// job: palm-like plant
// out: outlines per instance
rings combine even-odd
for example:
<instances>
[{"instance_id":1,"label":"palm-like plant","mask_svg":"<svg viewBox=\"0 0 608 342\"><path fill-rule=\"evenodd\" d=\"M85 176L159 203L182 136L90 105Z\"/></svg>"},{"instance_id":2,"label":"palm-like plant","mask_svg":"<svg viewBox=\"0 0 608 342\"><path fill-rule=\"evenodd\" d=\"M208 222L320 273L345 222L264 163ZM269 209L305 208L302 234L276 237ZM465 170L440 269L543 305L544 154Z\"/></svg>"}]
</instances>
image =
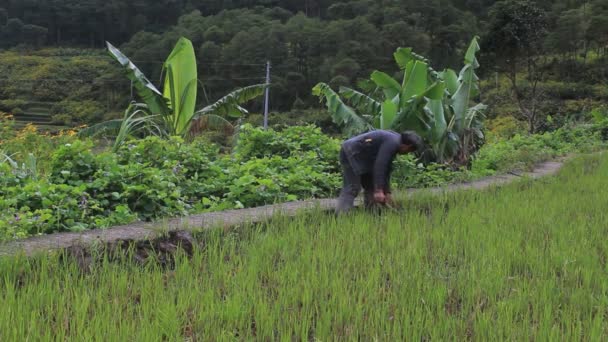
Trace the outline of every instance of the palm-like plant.
<instances>
[{"instance_id":1,"label":"palm-like plant","mask_svg":"<svg viewBox=\"0 0 608 342\"><path fill-rule=\"evenodd\" d=\"M479 66L475 56L479 47L476 36L472 41L465 56L465 64L459 75L449 68L439 74L430 67L427 60L416 54L409 48L398 48L394 55L394 59L403 73L403 78L400 82L387 74L379 71L374 71L370 78L377 89L369 95L347 87L341 87L338 94L325 83L319 83L313 89L313 94L325 100L335 122L343 126L346 134L351 135L371 129L390 129L400 131L408 129L417 131L428 143L436 161L447 162L466 163L477 140L484 137L481 131L481 119L485 106L481 104L471 106L472 99L479 94L478 79L474 72Z\"/></svg>"},{"instance_id":2,"label":"palm-like plant","mask_svg":"<svg viewBox=\"0 0 608 342\"><path fill-rule=\"evenodd\" d=\"M197 70L195 53L191 42L187 39L182 37L178 41L171 53L163 65L163 92L161 93L147 77L119 50L111 44L107 43L109 53L123 66L137 93L143 102L129 107L123 119L113 120L96 125L82 131L81 134L88 135L104 131L121 129L115 146L120 145L120 141L132 133L135 128L142 129L142 125L154 122L154 126L149 131L161 131L163 135L175 135L185 137L190 134L193 120L205 116L214 116L215 122L227 117L239 117L247 113L241 105L263 94L267 84L259 84L238 89L223 97L214 103L199 110L195 110L197 94ZM147 119L140 114L147 113Z\"/></svg>"}]
</instances>

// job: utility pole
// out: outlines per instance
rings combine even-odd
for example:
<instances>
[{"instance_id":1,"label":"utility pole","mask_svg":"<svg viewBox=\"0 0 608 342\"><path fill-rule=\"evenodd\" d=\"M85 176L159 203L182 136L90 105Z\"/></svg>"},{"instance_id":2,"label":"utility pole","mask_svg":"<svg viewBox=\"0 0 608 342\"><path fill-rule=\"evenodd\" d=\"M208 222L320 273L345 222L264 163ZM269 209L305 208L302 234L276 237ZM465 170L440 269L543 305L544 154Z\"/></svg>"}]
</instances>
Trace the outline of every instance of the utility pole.
<instances>
[{"instance_id":1,"label":"utility pole","mask_svg":"<svg viewBox=\"0 0 608 342\"><path fill-rule=\"evenodd\" d=\"M264 129L268 129L268 120L269 100L269 95L270 75L270 61L267 61L266 66L266 87L265 92L264 113Z\"/></svg>"}]
</instances>

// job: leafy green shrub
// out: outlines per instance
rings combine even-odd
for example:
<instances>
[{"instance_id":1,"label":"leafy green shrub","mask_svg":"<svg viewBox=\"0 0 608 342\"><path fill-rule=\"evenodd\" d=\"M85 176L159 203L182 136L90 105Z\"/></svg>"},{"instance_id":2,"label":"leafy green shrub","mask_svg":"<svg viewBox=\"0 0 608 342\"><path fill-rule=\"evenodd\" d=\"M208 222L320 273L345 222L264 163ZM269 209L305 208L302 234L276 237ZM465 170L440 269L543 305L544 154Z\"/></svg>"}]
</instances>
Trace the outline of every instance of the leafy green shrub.
<instances>
[{"instance_id":1,"label":"leafy green shrub","mask_svg":"<svg viewBox=\"0 0 608 342\"><path fill-rule=\"evenodd\" d=\"M231 203L235 203L246 207L316 197L324 197L335 193L340 183L340 174L329 172L330 167L328 163L319 159L318 155L313 150L297 156L285 158L278 156L251 159L241 164L235 164L230 170L230 175L237 175L230 183L226 196L226 200Z\"/></svg>"},{"instance_id":2,"label":"leafy green shrub","mask_svg":"<svg viewBox=\"0 0 608 342\"><path fill-rule=\"evenodd\" d=\"M441 186L450 183L467 180L472 176L466 169L462 168L454 170L448 166L440 164L432 163L426 165L419 163L412 154L398 156L393 163L394 171L392 174L391 181L394 188L419 188Z\"/></svg>"},{"instance_id":3,"label":"leafy green shrub","mask_svg":"<svg viewBox=\"0 0 608 342\"><path fill-rule=\"evenodd\" d=\"M172 173L176 182L181 188L181 193L186 203L197 204L202 198L221 197L225 190L225 184L222 180L225 174L224 169L228 166L223 166L216 162L219 158L219 147L199 139L187 144L180 137L172 137L166 140L155 137L147 137L147 138L122 146L117 153L119 164L124 165L140 164L150 168L154 168Z\"/></svg>"},{"instance_id":4,"label":"leafy green shrub","mask_svg":"<svg viewBox=\"0 0 608 342\"><path fill-rule=\"evenodd\" d=\"M244 125L239 135L238 144L233 154L220 154L218 147L201 139L186 143L180 138L161 139L156 137L128 141L115 153L108 152L94 153L91 141L70 140L47 154L49 173L34 177L32 173L8 163L0 163L0 239L9 239L66 230L76 231L122 224L138 219L147 220L198 212L255 206L309 198L334 196L340 188L341 176L338 159L339 141L325 135L315 126L289 127L279 131L262 129ZM574 151L589 151L604 146L600 140L602 129L606 127L606 115L598 108L596 124L587 126L565 127L554 132L537 135L515 135L512 139L493 142L483 147L476 156L471 171L434 164L422 165L412 155L398 156L395 162L392 181L395 188L435 186L519 168L526 168L540 161ZM44 136L28 129L12 138L9 146L16 147L19 142L31 144L56 138ZM52 145L64 140L54 140Z\"/></svg>"},{"instance_id":5,"label":"leafy green shrub","mask_svg":"<svg viewBox=\"0 0 608 342\"><path fill-rule=\"evenodd\" d=\"M604 107L597 107L590 112L593 122L595 128L599 133L603 141L608 141L608 110Z\"/></svg>"},{"instance_id":6,"label":"leafy green shrub","mask_svg":"<svg viewBox=\"0 0 608 342\"><path fill-rule=\"evenodd\" d=\"M340 180L337 158L340 142L321 133L320 129L312 126L287 128L279 132L245 126L240 134L239 145L233 155L220 155L218 147L201 139L188 143L179 138L162 139L155 137L129 141L115 152L94 153L92 141L73 140L48 153L49 172L38 180L10 166L0 164L0 211L0 239L20 237L57 231L91 229L130 222L136 219L149 220L206 211L253 206L313 197L327 197L339 190ZM33 132L28 133L27 139L52 139Z\"/></svg>"},{"instance_id":7,"label":"leafy green shrub","mask_svg":"<svg viewBox=\"0 0 608 342\"><path fill-rule=\"evenodd\" d=\"M178 184L183 180L186 169L179 166L180 160L175 159L183 156L180 152L181 141L165 141L155 138L149 138L132 145L123 146L117 155L106 153L96 155L91 150L92 146L90 142L77 141L60 147L52 156L52 169L49 179L56 184L67 184L75 186L85 186L84 191L99 203L99 208L106 213L116 210L120 206L125 205L142 219L147 220L155 218L185 214L187 206L183 198ZM194 158L201 158L202 154L191 153L189 161L194 164Z\"/></svg>"},{"instance_id":8,"label":"leafy green shrub","mask_svg":"<svg viewBox=\"0 0 608 342\"><path fill-rule=\"evenodd\" d=\"M3 240L23 238L33 235L51 232L56 223L54 217L52 210L48 209L42 210L36 210L32 211L27 208L19 210L12 208L5 208L0 216L0 241Z\"/></svg>"},{"instance_id":9,"label":"leafy green shrub","mask_svg":"<svg viewBox=\"0 0 608 342\"><path fill-rule=\"evenodd\" d=\"M265 130L261 128L255 128L248 124L244 124L241 128L238 140L238 144L235 149L235 155L237 159L244 161L254 158L261 158L273 156L280 156L285 158L309 151L315 152L321 160L332 161L337 161L340 146L340 142L322 133L320 129L312 125L306 126L294 126L285 128L283 131L276 131L272 129Z\"/></svg>"},{"instance_id":10,"label":"leafy green shrub","mask_svg":"<svg viewBox=\"0 0 608 342\"><path fill-rule=\"evenodd\" d=\"M219 154L219 147L202 140L196 140L191 143L185 143L183 139L179 137L171 137L167 139L162 139L155 136L151 136L123 145L117 152L118 160L120 164L125 164L138 163L157 168L171 168L178 167L180 172L185 176L192 176L196 173L206 172L209 162L217 158Z\"/></svg>"},{"instance_id":11,"label":"leafy green shrub","mask_svg":"<svg viewBox=\"0 0 608 342\"><path fill-rule=\"evenodd\" d=\"M24 237L30 235L34 235L59 231L79 231L92 228L108 227L113 225L131 222L136 218L126 206L118 206L111 210L107 210L98 199L90 195L85 184L74 186L66 184L50 184L44 180L39 181L31 181L23 186L9 188L7 194L0 198L0 239Z\"/></svg>"},{"instance_id":12,"label":"leafy green shrub","mask_svg":"<svg viewBox=\"0 0 608 342\"><path fill-rule=\"evenodd\" d=\"M140 219L147 220L163 217L168 217L185 214L187 206L182 197L178 175L171 169L160 169L139 163L119 164L114 161L112 154L103 154L98 157L101 167L94 175L91 182L87 183L87 192L99 201L104 208L112 210L121 205L127 205L130 210L138 215Z\"/></svg>"},{"instance_id":13,"label":"leafy green shrub","mask_svg":"<svg viewBox=\"0 0 608 342\"><path fill-rule=\"evenodd\" d=\"M598 132L590 126L577 126L573 127L564 127L552 132L534 135L516 135L512 139L500 141L486 145L478 152L473 161L471 171L478 176L484 176L516 169L528 169L537 163L548 160L556 156L578 151L586 152L596 150L603 146Z\"/></svg>"},{"instance_id":14,"label":"leafy green shrub","mask_svg":"<svg viewBox=\"0 0 608 342\"><path fill-rule=\"evenodd\" d=\"M92 151L93 144L89 141L75 140L75 141L60 147L51 155L51 172L49 178L50 181L57 184L64 184L79 185L86 182L92 181L92 178L99 166L95 156Z\"/></svg>"},{"instance_id":15,"label":"leafy green shrub","mask_svg":"<svg viewBox=\"0 0 608 342\"><path fill-rule=\"evenodd\" d=\"M0 162L0 192L0 196L4 196L8 188L17 186L24 183L24 179L23 175L18 174L8 162ZM3 157L0 153L0 161L1 161Z\"/></svg>"},{"instance_id":16,"label":"leafy green shrub","mask_svg":"<svg viewBox=\"0 0 608 342\"><path fill-rule=\"evenodd\" d=\"M312 197L330 196L339 188L340 179L338 157L340 145L339 141L322 133L320 129L312 125L288 127L281 131L276 131L272 129L266 130L245 124L241 129L234 155L236 163L229 166L228 173L237 177L228 179L229 186L225 198L229 203L233 203L238 206L252 206Z\"/></svg>"}]
</instances>

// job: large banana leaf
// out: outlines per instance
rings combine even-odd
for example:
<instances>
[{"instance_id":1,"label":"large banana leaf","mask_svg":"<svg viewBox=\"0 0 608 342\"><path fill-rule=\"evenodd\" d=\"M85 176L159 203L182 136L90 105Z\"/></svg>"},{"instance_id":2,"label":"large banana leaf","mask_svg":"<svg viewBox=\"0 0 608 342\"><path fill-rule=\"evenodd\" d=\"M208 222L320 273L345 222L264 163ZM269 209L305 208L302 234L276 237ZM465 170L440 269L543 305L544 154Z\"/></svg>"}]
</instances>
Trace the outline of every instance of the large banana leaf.
<instances>
[{"instance_id":1,"label":"large banana leaf","mask_svg":"<svg viewBox=\"0 0 608 342\"><path fill-rule=\"evenodd\" d=\"M320 97L320 101L326 100L326 104L329 111L332 115L333 122L344 126L345 133L351 136L373 128L372 126L361 117L351 108L342 102L338 94L334 91L326 83L318 83L313 89L313 95Z\"/></svg>"},{"instance_id":2,"label":"large banana leaf","mask_svg":"<svg viewBox=\"0 0 608 342\"><path fill-rule=\"evenodd\" d=\"M446 69L445 71L439 74L440 79L444 80L446 84L449 94L452 95L456 93L459 87L458 76L454 70L450 69Z\"/></svg>"},{"instance_id":3,"label":"large banana leaf","mask_svg":"<svg viewBox=\"0 0 608 342\"><path fill-rule=\"evenodd\" d=\"M391 100L386 100L382 105L382 111L380 121L380 129L387 129L391 128L396 117L398 112L399 108L397 104Z\"/></svg>"},{"instance_id":4,"label":"large banana leaf","mask_svg":"<svg viewBox=\"0 0 608 342\"><path fill-rule=\"evenodd\" d=\"M434 144L439 143L445 135L447 131L447 123L445 115L445 110L444 106L443 101L439 100L429 100L426 109L430 114L433 118L433 124L430 132L429 133L429 143Z\"/></svg>"},{"instance_id":5,"label":"large banana leaf","mask_svg":"<svg viewBox=\"0 0 608 342\"><path fill-rule=\"evenodd\" d=\"M163 66L164 76L164 89L163 93L164 97L170 100L169 104L171 111L171 115L169 119L171 133L177 135L184 135L188 130L193 117L196 103L197 89L197 69L194 49L190 40L182 37L178 41Z\"/></svg>"},{"instance_id":6,"label":"large banana leaf","mask_svg":"<svg viewBox=\"0 0 608 342\"><path fill-rule=\"evenodd\" d=\"M465 120L472 98L479 94L478 82L479 80L474 70L479 66L474 54L479 50L479 46L476 36L472 41L465 57L465 64L459 75L458 81L459 85L457 91L452 96L452 107L454 112L455 122L455 131L458 132L465 128Z\"/></svg>"},{"instance_id":7,"label":"large banana leaf","mask_svg":"<svg viewBox=\"0 0 608 342\"><path fill-rule=\"evenodd\" d=\"M480 47L478 41L479 37L475 36L472 40L469 46L465 55L465 64L473 65L471 66L475 69L476 69L480 66L478 62L476 57L476 53L480 51Z\"/></svg>"},{"instance_id":8,"label":"large banana leaf","mask_svg":"<svg viewBox=\"0 0 608 342\"><path fill-rule=\"evenodd\" d=\"M394 58L397 63L402 70L406 69L406 68L410 61L411 61L415 58L412 51L412 48L398 48L394 54Z\"/></svg>"},{"instance_id":9,"label":"large banana leaf","mask_svg":"<svg viewBox=\"0 0 608 342\"><path fill-rule=\"evenodd\" d=\"M424 100L416 98L414 98L409 101L406 107L398 112L392 124L391 129L397 131L412 130L418 133L422 138L428 139L428 135L431 128L431 123L432 119L424 109L426 104Z\"/></svg>"},{"instance_id":10,"label":"large banana leaf","mask_svg":"<svg viewBox=\"0 0 608 342\"><path fill-rule=\"evenodd\" d=\"M203 108L195 113L195 116L213 114L224 117L240 118L244 114L248 114L247 110L239 106L264 94L265 89L269 86L266 84L258 84L238 89L226 95L214 103Z\"/></svg>"},{"instance_id":11,"label":"large banana leaf","mask_svg":"<svg viewBox=\"0 0 608 342\"><path fill-rule=\"evenodd\" d=\"M443 82L436 82L425 90L410 99L400 110L392 124L392 129L399 131L406 130L413 130L423 137L428 139L430 134L434 119L425 108L429 100L441 100L445 89Z\"/></svg>"},{"instance_id":12,"label":"large banana leaf","mask_svg":"<svg viewBox=\"0 0 608 342\"><path fill-rule=\"evenodd\" d=\"M435 82L417 97L425 97L431 100L441 100L444 98L446 87L445 83L441 81L436 81L438 82Z\"/></svg>"},{"instance_id":13,"label":"large banana leaf","mask_svg":"<svg viewBox=\"0 0 608 342\"><path fill-rule=\"evenodd\" d=\"M487 108L486 104L480 103L468 109L467 113L465 117L465 127L468 128L472 127L474 123L474 121L479 120L479 119L484 117L484 113Z\"/></svg>"},{"instance_id":14,"label":"large banana leaf","mask_svg":"<svg viewBox=\"0 0 608 342\"><path fill-rule=\"evenodd\" d=\"M408 65L404 80L404 84L401 90L401 97L402 101L407 101L413 97L418 95L422 93L427 89L428 73L428 66L426 63L418 61L413 62L411 69Z\"/></svg>"},{"instance_id":15,"label":"large banana leaf","mask_svg":"<svg viewBox=\"0 0 608 342\"><path fill-rule=\"evenodd\" d=\"M372 98L371 97L353 89L346 87L340 87L339 93L346 99L347 99L352 106L360 111L372 116L375 117L380 115L382 108L382 103Z\"/></svg>"},{"instance_id":16,"label":"large banana leaf","mask_svg":"<svg viewBox=\"0 0 608 342\"><path fill-rule=\"evenodd\" d=\"M433 95L433 99L429 98L427 105L425 109L428 113L429 116L433 118L433 122L428 135L428 142L432 149L437 162L444 162L446 159L446 145L448 142L448 137L449 133L446 115L446 106L442 98L438 98ZM436 90L436 92L443 91L445 92L445 84Z\"/></svg>"},{"instance_id":17,"label":"large banana leaf","mask_svg":"<svg viewBox=\"0 0 608 342\"><path fill-rule=\"evenodd\" d=\"M428 60L422 56L417 54L413 52L412 48L398 48L394 54L394 58L401 70L405 70L409 63L413 61L420 61L429 64Z\"/></svg>"},{"instance_id":18,"label":"large banana leaf","mask_svg":"<svg viewBox=\"0 0 608 342\"><path fill-rule=\"evenodd\" d=\"M371 80L379 87L381 88L385 95L386 99L392 99L399 95L401 91L401 86L397 81L387 74L383 72L378 71L374 71L371 76Z\"/></svg>"},{"instance_id":19,"label":"large banana leaf","mask_svg":"<svg viewBox=\"0 0 608 342\"><path fill-rule=\"evenodd\" d=\"M171 112L168 106L167 101L160 92L130 60L118 49L108 42L106 42L109 53L114 58L125 68L127 76L133 83L137 93L147 105L149 110L152 114L156 114L164 116L168 115Z\"/></svg>"}]
</instances>

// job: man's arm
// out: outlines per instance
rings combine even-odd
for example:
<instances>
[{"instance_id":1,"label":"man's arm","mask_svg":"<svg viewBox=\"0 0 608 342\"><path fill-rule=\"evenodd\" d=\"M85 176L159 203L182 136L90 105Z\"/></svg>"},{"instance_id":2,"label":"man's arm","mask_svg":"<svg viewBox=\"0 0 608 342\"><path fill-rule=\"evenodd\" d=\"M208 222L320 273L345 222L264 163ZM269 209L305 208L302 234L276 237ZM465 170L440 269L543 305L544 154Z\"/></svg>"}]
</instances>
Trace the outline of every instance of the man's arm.
<instances>
[{"instance_id":1,"label":"man's arm","mask_svg":"<svg viewBox=\"0 0 608 342\"><path fill-rule=\"evenodd\" d=\"M390 194L391 192L391 176L393 167L392 166L392 161L389 165L388 171L386 174L385 182L384 191L386 194Z\"/></svg>"},{"instance_id":2,"label":"man's arm","mask_svg":"<svg viewBox=\"0 0 608 342\"><path fill-rule=\"evenodd\" d=\"M386 190L390 190L390 175L391 165L399 146L389 141L384 143L383 143L378 152L375 162L373 171L374 183L374 191L380 190L386 192Z\"/></svg>"}]
</instances>

